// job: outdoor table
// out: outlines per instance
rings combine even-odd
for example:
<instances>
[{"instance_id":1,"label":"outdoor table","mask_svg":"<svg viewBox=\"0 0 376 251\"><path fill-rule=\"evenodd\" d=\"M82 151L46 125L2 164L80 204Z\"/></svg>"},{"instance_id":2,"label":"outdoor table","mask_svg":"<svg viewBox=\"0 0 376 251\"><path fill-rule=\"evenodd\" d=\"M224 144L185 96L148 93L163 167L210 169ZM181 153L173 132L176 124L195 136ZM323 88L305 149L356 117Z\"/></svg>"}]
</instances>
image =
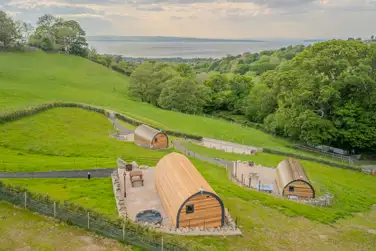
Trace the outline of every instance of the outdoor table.
<instances>
[{"instance_id":1,"label":"outdoor table","mask_svg":"<svg viewBox=\"0 0 376 251\"><path fill-rule=\"evenodd\" d=\"M134 186L134 182L141 181L142 183L142 187L143 185L143 172L141 171L131 171L130 174L129 174L132 185L132 187Z\"/></svg>"}]
</instances>

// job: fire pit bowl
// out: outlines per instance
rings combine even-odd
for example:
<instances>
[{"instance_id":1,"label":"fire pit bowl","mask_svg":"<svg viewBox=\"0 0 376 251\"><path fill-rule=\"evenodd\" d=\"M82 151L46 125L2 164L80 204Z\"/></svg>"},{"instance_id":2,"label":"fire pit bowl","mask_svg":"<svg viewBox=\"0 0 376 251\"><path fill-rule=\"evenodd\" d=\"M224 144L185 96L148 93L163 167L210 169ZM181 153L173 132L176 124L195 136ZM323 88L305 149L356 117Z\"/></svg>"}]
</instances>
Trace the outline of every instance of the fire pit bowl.
<instances>
[{"instance_id":1,"label":"fire pit bowl","mask_svg":"<svg viewBox=\"0 0 376 251\"><path fill-rule=\"evenodd\" d=\"M135 221L141 223L157 224L161 224L162 220L162 217L160 212L159 211L150 209L151 210L143 210L137 213Z\"/></svg>"}]
</instances>

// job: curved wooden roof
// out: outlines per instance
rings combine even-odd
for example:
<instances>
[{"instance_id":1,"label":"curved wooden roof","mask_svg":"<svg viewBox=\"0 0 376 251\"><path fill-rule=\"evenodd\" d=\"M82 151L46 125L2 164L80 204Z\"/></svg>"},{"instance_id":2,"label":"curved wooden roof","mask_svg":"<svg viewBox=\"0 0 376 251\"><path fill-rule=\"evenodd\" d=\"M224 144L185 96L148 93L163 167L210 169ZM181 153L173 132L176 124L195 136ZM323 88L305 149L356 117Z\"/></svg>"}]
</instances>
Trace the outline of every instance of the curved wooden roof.
<instances>
[{"instance_id":1,"label":"curved wooden roof","mask_svg":"<svg viewBox=\"0 0 376 251\"><path fill-rule=\"evenodd\" d=\"M161 132L156 129L153 128L149 126L143 124L139 126L135 129L135 134L145 139L150 141L151 142L155 136Z\"/></svg>"},{"instance_id":2,"label":"curved wooden roof","mask_svg":"<svg viewBox=\"0 0 376 251\"><path fill-rule=\"evenodd\" d=\"M310 182L307 175L305 171L298 161L297 160L292 158L288 158L280 162L277 167L277 172L279 176L279 184L284 187L293 181L298 180L302 180L308 182L306 183L310 183Z\"/></svg>"},{"instance_id":3,"label":"curved wooden roof","mask_svg":"<svg viewBox=\"0 0 376 251\"><path fill-rule=\"evenodd\" d=\"M181 154L173 152L163 157L158 163L156 167L155 182L157 190L166 210L169 215L177 215L178 212L182 204L191 196L196 194L201 191L201 187L206 192L216 194L209 184L196 169L187 157Z\"/></svg>"}]
</instances>

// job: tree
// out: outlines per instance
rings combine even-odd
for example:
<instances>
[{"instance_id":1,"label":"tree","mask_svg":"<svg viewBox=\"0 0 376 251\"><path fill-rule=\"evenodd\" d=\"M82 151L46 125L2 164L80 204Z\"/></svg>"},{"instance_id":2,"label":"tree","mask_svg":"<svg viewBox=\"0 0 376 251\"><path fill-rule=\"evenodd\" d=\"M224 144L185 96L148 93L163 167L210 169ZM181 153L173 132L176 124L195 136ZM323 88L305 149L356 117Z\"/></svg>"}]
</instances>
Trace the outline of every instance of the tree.
<instances>
[{"instance_id":1,"label":"tree","mask_svg":"<svg viewBox=\"0 0 376 251\"><path fill-rule=\"evenodd\" d=\"M182 77L187 78L194 79L196 75L191 66L187 64L183 63L181 63L176 66L176 70L180 75Z\"/></svg>"},{"instance_id":2,"label":"tree","mask_svg":"<svg viewBox=\"0 0 376 251\"><path fill-rule=\"evenodd\" d=\"M57 18L51 15L44 15L38 19L37 27L30 39L30 44L38 47L44 50L49 51L62 51L68 54L78 55L80 56L87 57L88 50L87 46L88 46L85 36L85 31L80 27L79 23L73 20L65 20L61 18Z\"/></svg>"},{"instance_id":3,"label":"tree","mask_svg":"<svg viewBox=\"0 0 376 251\"><path fill-rule=\"evenodd\" d=\"M135 70L131 75L131 78L129 86L129 94L130 96L143 102L146 102L146 98L144 94L147 92L148 84L152 81L151 77L154 71L154 63L150 62L147 62L142 64L138 67Z\"/></svg>"},{"instance_id":4,"label":"tree","mask_svg":"<svg viewBox=\"0 0 376 251\"><path fill-rule=\"evenodd\" d=\"M202 112L204 104L203 105L204 100L201 95L201 90L198 84L192 80L178 76L166 82L166 84L158 100L158 104L165 109L177 111L185 113L197 114Z\"/></svg>"},{"instance_id":5,"label":"tree","mask_svg":"<svg viewBox=\"0 0 376 251\"><path fill-rule=\"evenodd\" d=\"M9 48L13 46L17 43L18 40L22 38L22 36L19 30L18 24L11 19L4 11L0 11L0 47Z\"/></svg>"},{"instance_id":6,"label":"tree","mask_svg":"<svg viewBox=\"0 0 376 251\"><path fill-rule=\"evenodd\" d=\"M145 97L145 101L154 105L158 105L158 99L163 89L167 82L168 81L177 76L179 76L178 72L176 72L173 68L169 67L164 67L166 68L163 68L159 71L154 71L154 72L151 77L151 81L149 83L145 93L143 94L147 97Z\"/></svg>"}]
</instances>

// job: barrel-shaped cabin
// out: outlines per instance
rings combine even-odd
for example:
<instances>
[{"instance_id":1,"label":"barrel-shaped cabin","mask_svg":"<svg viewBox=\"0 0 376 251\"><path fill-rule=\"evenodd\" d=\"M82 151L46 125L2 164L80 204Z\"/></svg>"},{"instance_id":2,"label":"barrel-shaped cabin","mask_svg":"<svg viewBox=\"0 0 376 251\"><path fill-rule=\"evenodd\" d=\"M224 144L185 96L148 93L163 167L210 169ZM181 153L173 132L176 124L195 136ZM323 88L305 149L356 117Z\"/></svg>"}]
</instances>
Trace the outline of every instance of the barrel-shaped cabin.
<instances>
[{"instance_id":1,"label":"barrel-shaped cabin","mask_svg":"<svg viewBox=\"0 0 376 251\"><path fill-rule=\"evenodd\" d=\"M162 158L158 163L156 168L155 183L156 188L172 226L178 228L194 227L213 228L223 226L225 216L224 209L224 205L222 201L208 183L201 175L187 157L178 153L170 153Z\"/></svg>"},{"instance_id":2,"label":"barrel-shaped cabin","mask_svg":"<svg viewBox=\"0 0 376 251\"><path fill-rule=\"evenodd\" d=\"M284 197L294 197L306 199L307 198L315 198L315 191L312 185L309 180L307 175L304 169L297 160L292 158L289 158L282 161L278 164L276 172L277 174L276 179L280 194Z\"/></svg>"},{"instance_id":3,"label":"barrel-shaped cabin","mask_svg":"<svg viewBox=\"0 0 376 251\"><path fill-rule=\"evenodd\" d=\"M140 125L135 129L134 136L134 142L138 145L146 148L157 149L163 149L168 148L168 137L166 134L151 127L146 125Z\"/></svg>"}]
</instances>

